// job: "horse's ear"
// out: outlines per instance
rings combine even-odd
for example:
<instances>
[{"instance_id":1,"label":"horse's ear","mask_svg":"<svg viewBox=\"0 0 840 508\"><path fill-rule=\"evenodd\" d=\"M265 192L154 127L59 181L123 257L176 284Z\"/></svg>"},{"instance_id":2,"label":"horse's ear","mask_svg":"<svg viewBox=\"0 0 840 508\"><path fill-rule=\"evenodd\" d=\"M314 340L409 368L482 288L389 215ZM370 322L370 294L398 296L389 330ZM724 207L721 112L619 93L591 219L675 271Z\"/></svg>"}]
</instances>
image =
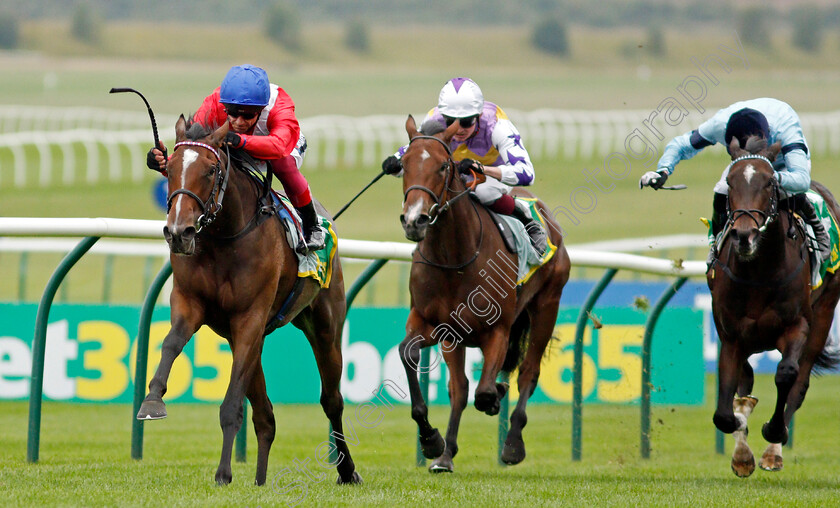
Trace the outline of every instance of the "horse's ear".
<instances>
[{"instance_id":1,"label":"horse's ear","mask_svg":"<svg viewBox=\"0 0 840 508\"><path fill-rule=\"evenodd\" d=\"M727 150L729 153L732 160L734 160L739 157L745 154L747 152L741 148L740 143L737 137L733 137L728 146L727 145Z\"/></svg>"},{"instance_id":2,"label":"horse's ear","mask_svg":"<svg viewBox=\"0 0 840 508\"><path fill-rule=\"evenodd\" d=\"M458 121L455 121L443 131L442 139L448 144L449 144L452 138L457 132L460 126Z\"/></svg>"},{"instance_id":3,"label":"horse's ear","mask_svg":"<svg viewBox=\"0 0 840 508\"><path fill-rule=\"evenodd\" d=\"M775 143L765 150L764 155L770 160L774 162L781 150L781 143L777 141L776 143Z\"/></svg>"},{"instance_id":4,"label":"horse's ear","mask_svg":"<svg viewBox=\"0 0 840 508\"><path fill-rule=\"evenodd\" d=\"M214 131L209 138L210 144L216 147L221 147L224 140L229 130L229 123L224 121L223 125Z\"/></svg>"},{"instance_id":5,"label":"horse's ear","mask_svg":"<svg viewBox=\"0 0 840 508\"><path fill-rule=\"evenodd\" d=\"M412 139L418 135L420 135L416 127L416 123L412 115L409 114L405 125L406 131L410 139Z\"/></svg>"},{"instance_id":6,"label":"horse's ear","mask_svg":"<svg viewBox=\"0 0 840 508\"><path fill-rule=\"evenodd\" d=\"M185 135L186 127L186 122L185 118L182 113L176 123L175 129L176 137L176 142L183 142L186 138L186 133Z\"/></svg>"}]
</instances>

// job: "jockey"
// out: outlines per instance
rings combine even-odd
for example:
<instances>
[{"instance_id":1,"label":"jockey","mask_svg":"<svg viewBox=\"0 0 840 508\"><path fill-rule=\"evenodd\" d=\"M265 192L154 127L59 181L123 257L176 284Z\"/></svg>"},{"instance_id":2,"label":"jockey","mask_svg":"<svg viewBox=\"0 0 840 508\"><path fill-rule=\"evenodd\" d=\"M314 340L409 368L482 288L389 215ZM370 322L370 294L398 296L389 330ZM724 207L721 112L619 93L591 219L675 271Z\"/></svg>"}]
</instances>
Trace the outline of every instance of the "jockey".
<instances>
[{"instance_id":1,"label":"jockey","mask_svg":"<svg viewBox=\"0 0 840 508\"><path fill-rule=\"evenodd\" d=\"M712 118L704 122L696 129L675 138L668 143L658 163L658 170L646 172L640 179L640 188L649 186L655 190L660 189L679 161L691 158L707 146L720 143L727 147L733 138L737 138L742 148L750 136L758 136L767 141L768 145L781 142L781 156L773 164L777 181L788 198L793 198L794 209L813 228L822 259L828 259L830 252L830 239L813 206L803 194L809 189L811 164L809 150L801 128L799 117L790 105L774 98L759 98L735 103L718 111ZM712 231L714 238L720 232L727 219L728 185L726 179L728 175L728 167L714 188L715 194L713 204Z\"/></svg>"},{"instance_id":2,"label":"jockey","mask_svg":"<svg viewBox=\"0 0 840 508\"><path fill-rule=\"evenodd\" d=\"M541 256L547 248L546 233L539 221L533 219L527 205L516 200L509 194L513 186L530 186L534 180L534 169L528 154L521 141L519 132L500 107L484 99L481 88L469 78L460 77L449 80L441 90L437 106L429 111L423 123L431 120L448 127L457 120L460 126L450 142L453 160L458 163L459 170L463 175L472 170L490 177L484 182L477 185L474 192L481 202L496 213L514 216L523 223L535 248ZM407 144L383 161L382 172L396 176L403 174L400 159L406 150Z\"/></svg>"},{"instance_id":3,"label":"jockey","mask_svg":"<svg viewBox=\"0 0 840 508\"><path fill-rule=\"evenodd\" d=\"M289 199L300 215L303 224L305 251L301 254L325 248L325 233L318 220L308 183L299 170L306 144L294 112L294 103L287 93L276 85L269 82L266 72L261 68L247 64L232 67L223 80L220 87L205 99L193 117L194 121L206 126L220 125L227 120L230 130L224 140L229 146L240 149L257 159L266 161L273 174L280 180ZM160 171L165 168L163 153L157 149L151 149L146 161L150 168Z\"/></svg>"}]
</instances>

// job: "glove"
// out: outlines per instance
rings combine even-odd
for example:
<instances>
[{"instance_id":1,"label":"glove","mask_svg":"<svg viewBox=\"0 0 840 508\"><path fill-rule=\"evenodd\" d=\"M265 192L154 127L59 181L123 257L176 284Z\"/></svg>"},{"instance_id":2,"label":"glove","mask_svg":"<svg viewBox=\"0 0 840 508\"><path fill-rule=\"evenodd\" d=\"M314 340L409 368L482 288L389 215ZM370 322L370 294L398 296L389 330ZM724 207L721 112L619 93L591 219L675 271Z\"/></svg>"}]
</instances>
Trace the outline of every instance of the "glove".
<instances>
[{"instance_id":1,"label":"glove","mask_svg":"<svg viewBox=\"0 0 840 508\"><path fill-rule=\"evenodd\" d=\"M649 186L655 190L661 189L668 177L668 171L663 169L657 172L649 171L642 175L639 182L639 188L641 189L646 186Z\"/></svg>"},{"instance_id":2,"label":"glove","mask_svg":"<svg viewBox=\"0 0 840 508\"><path fill-rule=\"evenodd\" d=\"M159 150L161 149L151 148L147 154L147 159L146 163L148 168L165 174L166 153ZM157 155L162 153L164 161L163 162L157 161ZM156 154L155 152L159 152Z\"/></svg>"},{"instance_id":3,"label":"glove","mask_svg":"<svg viewBox=\"0 0 840 508\"><path fill-rule=\"evenodd\" d=\"M458 163L458 170L461 175L468 174L472 171L478 174L484 174L484 166L480 162L470 159L464 159Z\"/></svg>"},{"instance_id":4,"label":"glove","mask_svg":"<svg viewBox=\"0 0 840 508\"><path fill-rule=\"evenodd\" d=\"M384 160L382 164L382 171L386 174L393 175L397 175L403 170L400 159L398 159L395 155L391 155Z\"/></svg>"},{"instance_id":5,"label":"glove","mask_svg":"<svg viewBox=\"0 0 840 508\"><path fill-rule=\"evenodd\" d=\"M224 142L230 146L234 148L241 148L244 143L242 138L239 134L232 132L228 132L225 137Z\"/></svg>"}]
</instances>

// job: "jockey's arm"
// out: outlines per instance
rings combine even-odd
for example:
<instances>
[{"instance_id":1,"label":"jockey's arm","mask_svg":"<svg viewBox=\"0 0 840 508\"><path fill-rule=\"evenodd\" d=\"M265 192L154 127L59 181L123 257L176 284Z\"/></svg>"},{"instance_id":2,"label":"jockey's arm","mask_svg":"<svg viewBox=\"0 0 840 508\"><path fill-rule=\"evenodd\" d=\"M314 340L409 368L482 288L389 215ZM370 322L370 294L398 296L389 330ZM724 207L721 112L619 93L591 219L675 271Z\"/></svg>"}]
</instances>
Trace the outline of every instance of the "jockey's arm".
<instances>
[{"instance_id":1,"label":"jockey's arm","mask_svg":"<svg viewBox=\"0 0 840 508\"><path fill-rule=\"evenodd\" d=\"M485 174L499 180L505 184L513 186L527 186L532 184L535 176L534 169L527 151L521 142L519 132L509 120L500 119L496 124L491 136L493 144L498 150L501 163L494 166L485 166Z\"/></svg>"},{"instance_id":2,"label":"jockey's arm","mask_svg":"<svg viewBox=\"0 0 840 508\"><path fill-rule=\"evenodd\" d=\"M279 98L270 112L267 121L268 135L241 135L243 142L242 148L248 153L258 159L267 160L272 160L288 156L294 149L300 137L300 126L294 114L294 107L291 102L282 104Z\"/></svg>"},{"instance_id":3,"label":"jockey's arm","mask_svg":"<svg viewBox=\"0 0 840 508\"><path fill-rule=\"evenodd\" d=\"M804 150L797 148L790 151L784 154L785 170L780 171L776 171L775 175L782 189L791 194L797 194L805 192L809 189L811 180L810 171L810 161Z\"/></svg>"}]
</instances>

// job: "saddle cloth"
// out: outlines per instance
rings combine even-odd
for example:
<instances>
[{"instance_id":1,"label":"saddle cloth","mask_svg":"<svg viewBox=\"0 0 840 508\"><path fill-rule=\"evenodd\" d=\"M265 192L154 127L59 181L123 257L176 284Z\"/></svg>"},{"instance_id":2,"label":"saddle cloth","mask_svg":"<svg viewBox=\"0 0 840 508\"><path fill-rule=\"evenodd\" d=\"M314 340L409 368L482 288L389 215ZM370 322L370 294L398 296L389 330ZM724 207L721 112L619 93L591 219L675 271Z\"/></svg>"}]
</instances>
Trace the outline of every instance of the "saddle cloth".
<instances>
[{"instance_id":1,"label":"saddle cloth","mask_svg":"<svg viewBox=\"0 0 840 508\"><path fill-rule=\"evenodd\" d=\"M552 243L551 238L547 235L548 247L543 255L539 256L533 247L530 238L521 221L514 217L495 213L487 209L494 220L509 250L518 256L517 285L521 285L528 281L535 271L550 260L557 251L557 246ZM548 226L536 207L537 198L516 197L515 199L527 204L533 218L539 221L548 234Z\"/></svg>"}]
</instances>

